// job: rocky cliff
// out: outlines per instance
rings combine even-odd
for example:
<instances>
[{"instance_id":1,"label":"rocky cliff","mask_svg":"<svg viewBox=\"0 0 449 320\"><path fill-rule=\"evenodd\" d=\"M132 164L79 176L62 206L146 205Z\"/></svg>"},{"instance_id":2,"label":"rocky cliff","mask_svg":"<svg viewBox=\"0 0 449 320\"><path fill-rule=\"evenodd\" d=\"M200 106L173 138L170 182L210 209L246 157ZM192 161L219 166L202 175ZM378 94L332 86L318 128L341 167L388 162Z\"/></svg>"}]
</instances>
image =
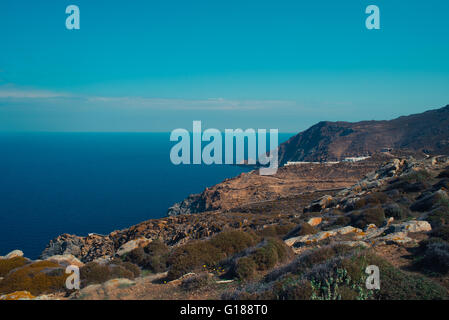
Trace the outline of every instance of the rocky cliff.
<instances>
[{"instance_id":1,"label":"rocky cliff","mask_svg":"<svg viewBox=\"0 0 449 320\"><path fill-rule=\"evenodd\" d=\"M334 161L349 157L371 155L385 148L391 148L431 154L449 154L449 105L440 109L432 110L419 114L404 116L388 121L365 121L353 123L347 122L321 122L298 134L281 145L279 151L280 164L284 164L288 161Z\"/></svg>"}]
</instances>

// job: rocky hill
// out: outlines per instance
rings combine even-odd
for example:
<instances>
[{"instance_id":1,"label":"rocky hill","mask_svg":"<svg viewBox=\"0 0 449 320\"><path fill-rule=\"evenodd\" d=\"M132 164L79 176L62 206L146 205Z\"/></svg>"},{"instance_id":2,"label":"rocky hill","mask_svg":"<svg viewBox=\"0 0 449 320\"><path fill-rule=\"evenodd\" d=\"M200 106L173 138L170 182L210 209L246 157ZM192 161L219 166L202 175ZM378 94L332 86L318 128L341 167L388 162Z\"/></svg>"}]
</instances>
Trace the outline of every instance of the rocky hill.
<instances>
[{"instance_id":1,"label":"rocky hill","mask_svg":"<svg viewBox=\"0 0 449 320\"><path fill-rule=\"evenodd\" d=\"M288 161L336 161L348 157L371 155L385 148L408 150L412 152L423 152L429 154L449 154L449 105L442 108L408 116L404 116L388 121L364 121L355 123L345 122L321 122L298 134L281 145L279 151L280 163L284 164Z\"/></svg>"},{"instance_id":2,"label":"rocky hill","mask_svg":"<svg viewBox=\"0 0 449 320\"><path fill-rule=\"evenodd\" d=\"M449 157L440 156L418 161L410 157L390 159L350 186L336 190L311 190L273 200L237 205L229 210L222 209L195 214L174 216L153 220L104 236L92 234L87 237L63 235L50 242L39 261L29 261L18 250L0 258L0 299L77 299L313 299L384 299L388 300L449 299ZM64 286L66 265L80 265L82 290L67 291ZM372 290L365 287L366 274L364 270L369 265L376 265L380 270L381 284L379 289Z\"/></svg>"}]
</instances>

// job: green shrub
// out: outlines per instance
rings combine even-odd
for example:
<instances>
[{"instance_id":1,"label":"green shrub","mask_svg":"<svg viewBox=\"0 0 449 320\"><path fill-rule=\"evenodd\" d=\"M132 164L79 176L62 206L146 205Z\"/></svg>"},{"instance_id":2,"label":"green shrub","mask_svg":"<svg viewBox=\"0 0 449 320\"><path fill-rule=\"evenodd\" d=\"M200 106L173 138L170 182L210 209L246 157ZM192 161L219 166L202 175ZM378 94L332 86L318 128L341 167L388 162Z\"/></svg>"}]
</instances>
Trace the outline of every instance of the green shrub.
<instances>
[{"instance_id":1,"label":"green shrub","mask_svg":"<svg viewBox=\"0 0 449 320\"><path fill-rule=\"evenodd\" d=\"M236 277L241 280L251 279L254 275L256 271L257 267L256 263L254 261L251 257L243 257L238 260L235 264L233 272Z\"/></svg>"},{"instance_id":2,"label":"green shrub","mask_svg":"<svg viewBox=\"0 0 449 320\"><path fill-rule=\"evenodd\" d=\"M275 282L271 291L274 295L273 299L280 300L308 300L312 297L313 291L312 286L310 281L292 276L290 276Z\"/></svg>"},{"instance_id":3,"label":"green shrub","mask_svg":"<svg viewBox=\"0 0 449 320\"><path fill-rule=\"evenodd\" d=\"M170 252L170 248L166 244L159 240L154 240L146 246L137 248L133 250L124 256L122 260L135 264L144 269L152 272L157 273L163 272L167 270L167 260Z\"/></svg>"},{"instance_id":4,"label":"green shrub","mask_svg":"<svg viewBox=\"0 0 449 320\"><path fill-rule=\"evenodd\" d=\"M185 291L193 291L201 289L212 284L213 284L213 280L210 274L204 273L196 275L183 280L181 284L181 288Z\"/></svg>"},{"instance_id":5,"label":"green shrub","mask_svg":"<svg viewBox=\"0 0 449 320\"><path fill-rule=\"evenodd\" d=\"M430 233L432 237L440 238L441 239L447 241L449 241L449 226L447 225L443 225L435 229Z\"/></svg>"},{"instance_id":6,"label":"green shrub","mask_svg":"<svg viewBox=\"0 0 449 320\"><path fill-rule=\"evenodd\" d=\"M15 258L7 259L0 259L0 277L4 277L12 270L25 265L28 264L28 260L26 258L22 257L13 257Z\"/></svg>"},{"instance_id":7,"label":"green shrub","mask_svg":"<svg viewBox=\"0 0 449 320\"><path fill-rule=\"evenodd\" d=\"M243 250L254 245L259 241L258 237L254 233L250 232L246 232L239 230L233 230L229 231L224 231L220 233L213 237L210 241L211 244L222 252L227 256L229 256L242 251Z\"/></svg>"},{"instance_id":8,"label":"green shrub","mask_svg":"<svg viewBox=\"0 0 449 320\"><path fill-rule=\"evenodd\" d=\"M102 264L95 262L90 262L86 264L80 268L80 276L82 285L85 286L92 284L100 284L112 279L119 278L126 278L131 280L140 275L140 269L136 266L130 263L124 262L126 263L115 261L116 263L112 262L107 264Z\"/></svg>"},{"instance_id":9,"label":"green shrub","mask_svg":"<svg viewBox=\"0 0 449 320\"><path fill-rule=\"evenodd\" d=\"M429 171L428 171L424 169L419 169L417 170L412 172L408 174L402 176L399 178L403 181L414 182L416 183L417 182L426 183L430 178L431 180L432 176Z\"/></svg>"},{"instance_id":10,"label":"green shrub","mask_svg":"<svg viewBox=\"0 0 449 320\"><path fill-rule=\"evenodd\" d=\"M385 219L385 215L384 210L380 207L373 207L365 209L362 211L356 212L351 215L351 224L356 227L360 228L364 228L368 225L370 224L374 224L379 227L384 223Z\"/></svg>"},{"instance_id":11,"label":"green shrub","mask_svg":"<svg viewBox=\"0 0 449 320\"><path fill-rule=\"evenodd\" d=\"M37 296L46 293L51 293L65 290L65 280L69 276L65 274L65 270L59 265L55 263L47 261L39 261L22 266L7 274L5 278L0 283L0 293L5 294L17 291L28 291L33 295Z\"/></svg>"},{"instance_id":12,"label":"green shrub","mask_svg":"<svg viewBox=\"0 0 449 320\"><path fill-rule=\"evenodd\" d=\"M309 269L317 265L319 265L327 261L340 256L343 256L352 251L354 251L354 248L344 245L336 244L338 245L327 246L310 250L297 257L296 259L286 266L279 269L275 270L270 273L265 277L265 281L268 282L273 281L277 279L286 274L298 275L302 275L306 273Z\"/></svg>"},{"instance_id":13,"label":"green shrub","mask_svg":"<svg viewBox=\"0 0 449 320\"><path fill-rule=\"evenodd\" d=\"M261 237L277 237L282 238L295 228L296 225L292 223L292 224L281 225L277 225L269 226L263 229L256 232L257 235Z\"/></svg>"},{"instance_id":14,"label":"green shrub","mask_svg":"<svg viewBox=\"0 0 449 320\"><path fill-rule=\"evenodd\" d=\"M170 255L167 262L169 266L168 277L169 280L177 279L184 274L190 272L203 265L210 267L217 266L220 261L242 251L258 242L258 238L254 233L235 230L230 231L225 231L218 234L209 240L203 240L190 242L182 246L175 249Z\"/></svg>"},{"instance_id":15,"label":"green shrub","mask_svg":"<svg viewBox=\"0 0 449 320\"><path fill-rule=\"evenodd\" d=\"M416 211L421 212L428 211L439 206L443 206L445 207L449 206L449 197L444 191L440 190L434 193L423 193L417 200L410 208L412 211Z\"/></svg>"},{"instance_id":16,"label":"green shrub","mask_svg":"<svg viewBox=\"0 0 449 320\"><path fill-rule=\"evenodd\" d=\"M449 207L441 206L434 209L430 212L428 214L426 218L426 219L431 225L433 229L438 228L442 226L446 226L449 225Z\"/></svg>"},{"instance_id":17,"label":"green shrub","mask_svg":"<svg viewBox=\"0 0 449 320\"><path fill-rule=\"evenodd\" d=\"M410 216L410 212L409 209L399 204L395 203L388 203L383 206L384 212L386 217L392 217L396 220L401 220L405 219Z\"/></svg>"},{"instance_id":18,"label":"green shrub","mask_svg":"<svg viewBox=\"0 0 449 320\"><path fill-rule=\"evenodd\" d=\"M440 239L432 241L429 241L423 244L420 244L420 251L423 252L423 256L415 262L415 267L422 268L428 271L433 272L439 273L444 275L449 272L449 243L445 242Z\"/></svg>"},{"instance_id":19,"label":"green shrub","mask_svg":"<svg viewBox=\"0 0 449 320\"><path fill-rule=\"evenodd\" d=\"M300 224L288 233L284 238L285 239L292 238L290 237L302 236L306 235L315 234L318 232L314 227L309 224L305 222L304 222Z\"/></svg>"},{"instance_id":20,"label":"green shrub","mask_svg":"<svg viewBox=\"0 0 449 320\"><path fill-rule=\"evenodd\" d=\"M449 168L447 168L441 172L440 173L438 176L438 178L449 178Z\"/></svg>"},{"instance_id":21,"label":"green shrub","mask_svg":"<svg viewBox=\"0 0 449 320\"><path fill-rule=\"evenodd\" d=\"M388 201L389 200L388 196L384 193L380 192L374 192L356 201L352 210L358 210L370 205L377 205L382 204Z\"/></svg>"}]
</instances>

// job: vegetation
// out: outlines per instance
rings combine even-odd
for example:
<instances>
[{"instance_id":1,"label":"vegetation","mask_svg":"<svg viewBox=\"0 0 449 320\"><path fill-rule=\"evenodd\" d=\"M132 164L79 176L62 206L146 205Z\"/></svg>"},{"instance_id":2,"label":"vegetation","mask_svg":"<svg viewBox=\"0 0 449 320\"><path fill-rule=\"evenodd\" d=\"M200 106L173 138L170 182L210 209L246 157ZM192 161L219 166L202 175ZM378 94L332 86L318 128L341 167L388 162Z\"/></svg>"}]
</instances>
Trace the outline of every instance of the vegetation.
<instances>
[{"instance_id":1,"label":"vegetation","mask_svg":"<svg viewBox=\"0 0 449 320\"><path fill-rule=\"evenodd\" d=\"M175 249L170 255L168 259L169 270L167 278L170 280L176 279L185 274L194 270L194 269L204 265L211 267L218 265L220 261L256 244L260 240L258 236L251 232L246 232L238 230L225 231L218 234L209 240L193 241Z\"/></svg>"},{"instance_id":2,"label":"vegetation","mask_svg":"<svg viewBox=\"0 0 449 320\"><path fill-rule=\"evenodd\" d=\"M124 256L123 261L130 262L146 270L156 273L163 272L167 270L167 260L170 252L170 248L166 244L159 240L154 240L146 246L137 248L133 250Z\"/></svg>"},{"instance_id":3,"label":"vegetation","mask_svg":"<svg viewBox=\"0 0 449 320\"><path fill-rule=\"evenodd\" d=\"M23 266L29 263L28 260L22 257L13 257L15 258L7 259L0 259L0 277L4 277L11 271L15 269Z\"/></svg>"},{"instance_id":4,"label":"vegetation","mask_svg":"<svg viewBox=\"0 0 449 320\"><path fill-rule=\"evenodd\" d=\"M92 284L96 284L103 283L109 280L117 278L122 278L133 279L140 275L140 269L135 265L131 263L127 262L122 262L119 260L115 260L107 264L102 264L95 262L90 262L80 268L80 274L81 282L82 286L86 286Z\"/></svg>"},{"instance_id":5,"label":"vegetation","mask_svg":"<svg viewBox=\"0 0 449 320\"><path fill-rule=\"evenodd\" d=\"M68 275L65 274L65 270L55 263L47 261L40 261L24 265L8 273L4 280L0 281L0 293L5 294L17 291L28 291L35 296L42 294L65 290L65 281Z\"/></svg>"},{"instance_id":6,"label":"vegetation","mask_svg":"<svg viewBox=\"0 0 449 320\"><path fill-rule=\"evenodd\" d=\"M291 230L284 238L289 238L298 236L302 236L306 235L315 234L319 231L309 224L305 222L303 222L296 227Z\"/></svg>"},{"instance_id":7,"label":"vegetation","mask_svg":"<svg viewBox=\"0 0 449 320\"><path fill-rule=\"evenodd\" d=\"M364 228L370 224L375 224L378 228L384 223L385 219L385 214L383 208L379 206L375 206L377 207L372 207L355 212L351 214L351 224L356 227L360 228Z\"/></svg>"},{"instance_id":8,"label":"vegetation","mask_svg":"<svg viewBox=\"0 0 449 320\"><path fill-rule=\"evenodd\" d=\"M186 279L183 280L181 284L181 288L185 291L193 291L201 289L212 284L213 280L210 274L206 273L200 273L202 274L195 275Z\"/></svg>"}]
</instances>

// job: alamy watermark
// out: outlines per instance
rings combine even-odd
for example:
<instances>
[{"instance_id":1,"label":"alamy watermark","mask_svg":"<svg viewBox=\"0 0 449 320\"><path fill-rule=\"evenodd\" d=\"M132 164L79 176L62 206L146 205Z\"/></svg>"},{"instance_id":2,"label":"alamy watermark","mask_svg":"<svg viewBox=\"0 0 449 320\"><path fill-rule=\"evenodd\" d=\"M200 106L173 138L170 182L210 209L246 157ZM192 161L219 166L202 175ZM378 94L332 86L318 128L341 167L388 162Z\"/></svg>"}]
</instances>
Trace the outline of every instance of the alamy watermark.
<instances>
[{"instance_id":1,"label":"alamy watermark","mask_svg":"<svg viewBox=\"0 0 449 320\"><path fill-rule=\"evenodd\" d=\"M278 166L278 129L269 129L269 149L267 145L267 129L255 129L225 129L224 134L224 148L223 145L223 134L217 129L210 128L202 131L202 125L201 121L193 121L193 138L187 129L176 129L171 132L170 141L179 142L171 148L170 155L171 162L176 165L185 164L204 164L208 165L215 164L236 164L259 165L260 169L259 171L260 175L273 175L277 172ZM247 145L246 153L248 157L245 157L245 145ZM203 149L203 142L207 143Z\"/></svg>"}]
</instances>

